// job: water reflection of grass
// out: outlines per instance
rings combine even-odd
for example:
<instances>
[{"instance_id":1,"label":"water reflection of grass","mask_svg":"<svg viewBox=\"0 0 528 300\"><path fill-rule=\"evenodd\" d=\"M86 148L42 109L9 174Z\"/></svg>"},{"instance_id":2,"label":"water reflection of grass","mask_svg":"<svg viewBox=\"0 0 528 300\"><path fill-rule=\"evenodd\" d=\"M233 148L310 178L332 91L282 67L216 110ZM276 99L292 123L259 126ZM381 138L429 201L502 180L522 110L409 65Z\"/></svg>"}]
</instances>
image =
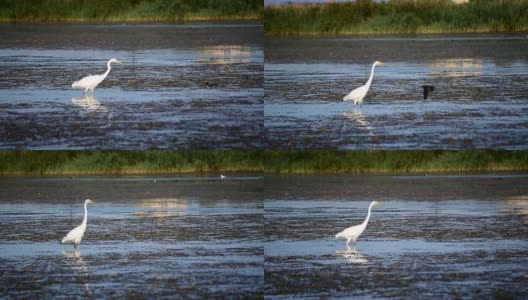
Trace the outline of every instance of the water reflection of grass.
<instances>
[{"instance_id":1,"label":"water reflection of grass","mask_svg":"<svg viewBox=\"0 0 528 300\"><path fill-rule=\"evenodd\" d=\"M279 173L348 173L371 172L457 172L480 171L528 171L528 151L499 151L475 150L473 151L266 151L264 161L265 171Z\"/></svg>"},{"instance_id":2,"label":"water reflection of grass","mask_svg":"<svg viewBox=\"0 0 528 300\"><path fill-rule=\"evenodd\" d=\"M345 33L429 33L518 31L528 29L528 16L525 12L528 8L528 3L522 0L500 1L491 0L473 1L462 4L456 4L450 0L423 0L419 1L405 0L395 0L381 3L370 0L359 0L354 2L325 4L306 4L271 6L265 8L265 34L275 34L324 33L328 34Z\"/></svg>"},{"instance_id":3,"label":"water reflection of grass","mask_svg":"<svg viewBox=\"0 0 528 300\"><path fill-rule=\"evenodd\" d=\"M138 174L194 172L245 171L259 171L263 169L261 151L229 151L189 150L187 151L0 151L0 173L7 174Z\"/></svg>"},{"instance_id":4,"label":"water reflection of grass","mask_svg":"<svg viewBox=\"0 0 528 300\"><path fill-rule=\"evenodd\" d=\"M0 1L0 21L50 21L54 22L61 21L185 21L232 20L252 20L261 19L263 14L263 4L261 0L231 0L227 1L203 0L194 1L178 0L115 0L111 1L103 0L82 1L78 0L61 0L51 1L29 0Z\"/></svg>"}]
</instances>

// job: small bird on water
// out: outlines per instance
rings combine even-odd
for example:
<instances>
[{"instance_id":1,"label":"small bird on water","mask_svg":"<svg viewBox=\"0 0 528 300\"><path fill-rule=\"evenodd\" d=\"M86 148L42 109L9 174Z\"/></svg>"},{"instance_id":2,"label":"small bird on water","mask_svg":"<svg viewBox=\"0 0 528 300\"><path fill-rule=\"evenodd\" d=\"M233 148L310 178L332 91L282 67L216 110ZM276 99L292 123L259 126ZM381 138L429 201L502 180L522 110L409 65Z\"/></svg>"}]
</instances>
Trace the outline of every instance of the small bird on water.
<instances>
[{"instance_id":1,"label":"small bird on water","mask_svg":"<svg viewBox=\"0 0 528 300\"><path fill-rule=\"evenodd\" d=\"M205 84L207 88L217 87L219 85L215 82L211 82L207 81L206 82Z\"/></svg>"},{"instance_id":2,"label":"small bird on water","mask_svg":"<svg viewBox=\"0 0 528 300\"><path fill-rule=\"evenodd\" d=\"M433 92L435 88L434 86L430 85L423 85L422 88L423 86L423 90L424 100L426 100L428 98L429 94Z\"/></svg>"}]
</instances>

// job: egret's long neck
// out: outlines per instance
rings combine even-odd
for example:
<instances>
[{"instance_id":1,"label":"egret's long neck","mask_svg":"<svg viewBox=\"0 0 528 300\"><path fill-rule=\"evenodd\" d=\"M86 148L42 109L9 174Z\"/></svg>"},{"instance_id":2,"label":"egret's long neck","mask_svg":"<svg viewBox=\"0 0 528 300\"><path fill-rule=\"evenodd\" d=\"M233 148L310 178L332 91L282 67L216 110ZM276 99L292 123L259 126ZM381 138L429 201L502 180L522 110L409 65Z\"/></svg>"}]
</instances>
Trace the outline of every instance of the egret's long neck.
<instances>
[{"instance_id":1,"label":"egret's long neck","mask_svg":"<svg viewBox=\"0 0 528 300\"><path fill-rule=\"evenodd\" d=\"M84 207L84 218L82 224L84 226L86 226L87 222L88 213L87 212L87 204L89 203L85 202Z\"/></svg>"},{"instance_id":2,"label":"egret's long neck","mask_svg":"<svg viewBox=\"0 0 528 300\"><path fill-rule=\"evenodd\" d=\"M372 203L369 205L367 217L366 218L362 224L362 225L366 226L366 225L369 221L371 213L371 209L374 204L375 203Z\"/></svg>"},{"instance_id":3,"label":"egret's long neck","mask_svg":"<svg viewBox=\"0 0 528 300\"><path fill-rule=\"evenodd\" d=\"M371 72L370 77L366 84L367 86L371 86L370 85L373 79L375 65L374 63L371 69Z\"/></svg>"},{"instance_id":4,"label":"egret's long neck","mask_svg":"<svg viewBox=\"0 0 528 300\"><path fill-rule=\"evenodd\" d=\"M108 75L111 69L111 63L109 60L107 63L107 71L102 75L105 77Z\"/></svg>"}]
</instances>

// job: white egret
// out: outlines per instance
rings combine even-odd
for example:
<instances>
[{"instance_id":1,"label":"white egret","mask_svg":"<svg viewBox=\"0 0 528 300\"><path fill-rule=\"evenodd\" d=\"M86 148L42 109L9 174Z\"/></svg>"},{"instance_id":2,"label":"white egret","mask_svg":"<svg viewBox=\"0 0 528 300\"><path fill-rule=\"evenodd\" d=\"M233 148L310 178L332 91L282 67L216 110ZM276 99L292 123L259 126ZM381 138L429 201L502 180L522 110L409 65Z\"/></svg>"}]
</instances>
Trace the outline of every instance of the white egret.
<instances>
[{"instance_id":1,"label":"white egret","mask_svg":"<svg viewBox=\"0 0 528 300\"><path fill-rule=\"evenodd\" d=\"M74 244L74 248L77 249L77 245L81 243L84 234L87 226L87 220L88 216L87 209L87 204L95 202L89 199L86 199L84 203L84 218L82 224L73 229L62 239L62 243L72 243Z\"/></svg>"},{"instance_id":2,"label":"white egret","mask_svg":"<svg viewBox=\"0 0 528 300\"><path fill-rule=\"evenodd\" d=\"M357 239L362 233L365 230L370 218L372 206L376 205L380 205L384 203L382 202L376 201L372 201L369 206L368 210L368 214L366 218L363 222L362 224L350 227L340 232L335 236L338 240L339 238L343 239L347 240L346 244L348 248L348 246L350 241L353 240L355 244Z\"/></svg>"},{"instance_id":3,"label":"white egret","mask_svg":"<svg viewBox=\"0 0 528 300\"><path fill-rule=\"evenodd\" d=\"M107 63L107 71L104 73L100 75L92 75L85 77L78 81L77 81L72 84L72 88L75 88L84 89L84 92L91 90L93 94L95 88L107 77L111 69L111 63L123 64L122 62L114 58L111 58Z\"/></svg>"},{"instance_id":4,"label":"white egret","mask_svg":"<svg viewBox=\"0 0 528 300\"><path fill-rule=\"evenodd\" d=\"M373 65L372 64L371 74L369 79L366 84L360 87L353 90L347 95L343 98L343 101L353 101L353 102L355 106L358 102L360 106L362 106L363 100L369 90L374 74L374 69L377 65L381 65L385 63L383 63L379 61L375 61Z\"/></svg>"},{"instance_id":5,"label":"white egret","mask_svg":"<svg viewBox=\"0 0 528 300\"><path fill-rule=\"evenodd\" d=\"M222 180L226 178L225 177L222 173L220 176L221 181Z\"/></svg>"}]
</instances>

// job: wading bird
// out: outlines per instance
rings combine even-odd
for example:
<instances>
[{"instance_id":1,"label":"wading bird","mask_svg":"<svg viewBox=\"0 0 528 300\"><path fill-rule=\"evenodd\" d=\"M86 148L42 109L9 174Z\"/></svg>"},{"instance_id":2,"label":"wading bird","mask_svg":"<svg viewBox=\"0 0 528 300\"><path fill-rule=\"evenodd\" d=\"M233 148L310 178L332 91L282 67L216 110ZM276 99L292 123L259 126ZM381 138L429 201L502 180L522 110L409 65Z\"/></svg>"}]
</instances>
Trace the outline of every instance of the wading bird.
<instances>
[{"instance_id":1,"label":"wading bird","mask_svg":"<svg viewBox=\"0 0 528 300\"><path fill-rule=\"evenodd\" d=\"M107 70L104 74L98 75L92 75L85 77L80 80L75 82L72 84L72 88L75 88L84 89L85 94L89 89L93 93L95 88L107 77L111 69L111 63L123 64L122 62L114 58L111 58L107 63Z\"/></svg>"},{"instance_id":2,"label":"wading bird","mask_svg":"<svg viewBox=\"0 0 528 300\"><path fill-rule=\"evenodd\" d=\"M222 173L220 176L221 181L222 180L226 178L225 177Z\"/></svg>"},{"instance_id":3,"label":"wading bird","mask_svg":"<svg viewBox=\"0 0 528 300\"><path fill-rule=\"evenodd\" d=\"M347 240L346 244L348 248L348 246L350 241L353 240L355 244L357 239L360 236L366 228L367 224L368 224L371 213L371 208L375 205L380 205L384 203L382 202L376 201L372 201L369 206L368 210L368 214L366 218L363 222L362 224L350 227L338 233L335 237L338 239L345 239Z\"/></svg>"},{"instance_id":4,"label":"wading bird","mask_svg":"<svg viewBox=\"0 0 528 300\"><path fill-rule=\"evenodd\" d=\"M73 229L62 239L62 243L72 243L74 244L74 248L77 249L77 245L81 243L84 234L87 226L87 219L88 215L87 210L87 204L95 202L89 199L86 199L84 203L84 218L82 224Z\"/></svg>"},{"instance_id":5,"label":"wading bird","mask_svg":"<svg viewBox=\"0 0 528 300\"><path fill-rule=\"evenodd\" d=\"M343 101L353 101L353 102L355 106L358 102L360 106L362 106L363 100L369 90L374 74L374 69L377 65L381 65L385 63L377 61L372 65L371 73L370 77L366 84L360 87L353 90L347 95L343 98Z\"/></svg>"}]
</instances>

